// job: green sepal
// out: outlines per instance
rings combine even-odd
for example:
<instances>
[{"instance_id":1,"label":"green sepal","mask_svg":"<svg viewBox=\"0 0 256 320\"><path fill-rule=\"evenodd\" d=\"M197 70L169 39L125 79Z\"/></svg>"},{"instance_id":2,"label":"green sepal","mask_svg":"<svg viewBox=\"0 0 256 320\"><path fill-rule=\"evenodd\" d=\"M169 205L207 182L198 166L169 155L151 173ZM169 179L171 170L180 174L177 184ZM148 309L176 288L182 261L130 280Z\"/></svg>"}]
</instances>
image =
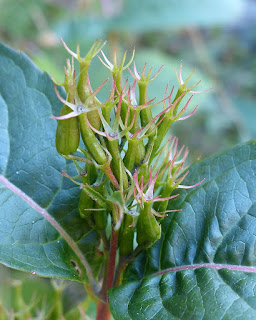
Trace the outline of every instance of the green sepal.
<instances>
[{"instance_id":1,"label":"green sepal","mask_svg":"<svg viewBox=\"0 0 256 320\"><path fill-rule=\"evenodd\" d=\"M126 173L124 164L120 154L118 142L118 140L108 140L107 142L108 150L110 153L112 157L112 160L110 165L112 170L120 185L122 185L123 188L126 189L128 188L128 178Z\"/></svg>"}]
</instances>

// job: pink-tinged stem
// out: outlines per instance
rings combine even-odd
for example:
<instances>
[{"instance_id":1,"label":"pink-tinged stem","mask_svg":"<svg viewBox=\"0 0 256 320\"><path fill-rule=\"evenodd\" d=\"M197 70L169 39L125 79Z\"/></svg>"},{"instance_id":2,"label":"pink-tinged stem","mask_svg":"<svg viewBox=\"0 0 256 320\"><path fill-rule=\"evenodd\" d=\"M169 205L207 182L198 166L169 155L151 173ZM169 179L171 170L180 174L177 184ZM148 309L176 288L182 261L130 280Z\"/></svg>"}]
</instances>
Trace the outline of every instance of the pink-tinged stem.
<instances>
[{"instance_id":1,"label":"pink-tinged stem","mask_svg":"<svg viewBox=\"0 0 256 320\"><path fill-rule=\"evenodd\" d=\"M106 262L104 272L104 279L101 291L101 296L104 302L108 303L107 291L111 288L113 287L114 281L115 271L116 259L116 255L118 246L118 242L119 230L116 231L113 226L112 231L110 246L110 252L106 252Z\"/></svg>"},{"instance_id":2,"label":"pink-tinged stem","mask_svg":"<svg viewBox=\"0 0 256 320\"><path fill-rule=\"evenodd\" d=\"M118 242L119 230L114 230L116 229L112 228L112 234L110 248L109 266L108 270L107 289L107 290L113 287L114 278L115 272L116 254L117 252ZM107 292L106 293L107 295Z\"/></svg>"},{"instance_id":3,"label":"pink-tinged stem","mask_svg":"<svg viewBox=\"0 0 256 320\"><path fill-rule=\"evenodd\" d=\"M114 284L115 268L116 260L116 256L118 245L118 241L119 231L112 228L112 233L110 246L110 250L107 270L105 272L107 271L107 275L108 276L104 277L104 280L102 288L102 295L103 301L98 302L97 311L97 315L96 320L107 320L111 319L111 314L109 308L107 292L110 288L112 288Z\"/></svg>"},{"instance_id":4,"label":"pink-tinged stem","mask_svg":"<svg viewBox=\"0 0 256 320\"><path fill-rule=\"evenodd\" d=\"M185 265L177 267L175 267L160 271L156 273L152 274L152 276L162 275L167 273L194 269L203 268L211 268L216 270L225 269L239 271L245 272L249 272L256 273L256 267L242 266L235 265L219 264L209 263L204 263L206 264Z\"/></svg>"},{"instance_id":5,"label":"pink-tinged stem","mask_svg":"<svg viewBox=\"0 0 256 320\"><path fill-rule=\"evenodd\" d=\"M117 189L119 188L119 184L113 172L110 167L110 165L109 165L105 168L104 172L107 176L111 182L115 187Z\"/></svg>"},{"instance_id":6,"label":"pink-tinged stem","mask_svg":"<svg viewBox=\"0 0 256 320\"><path fill-rule=\"evenodd\" d=\"M109 304L102 301L100 301L97 306L97 313L96 320L109 320L111 319L111 315L109 307Z\"/></svg>"}]
</instances>

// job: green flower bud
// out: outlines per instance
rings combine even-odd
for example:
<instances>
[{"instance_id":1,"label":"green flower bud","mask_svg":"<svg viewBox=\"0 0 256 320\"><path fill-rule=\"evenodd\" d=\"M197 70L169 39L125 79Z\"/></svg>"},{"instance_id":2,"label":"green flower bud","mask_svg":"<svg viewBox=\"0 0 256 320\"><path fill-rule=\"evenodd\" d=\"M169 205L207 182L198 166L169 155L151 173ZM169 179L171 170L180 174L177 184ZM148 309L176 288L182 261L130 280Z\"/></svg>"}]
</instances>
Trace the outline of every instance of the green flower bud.
<instances>
[{"instance_id":1,"label":"green flower bud","mask_svg":"<svg viewBox=\"0 0 256 320\"><path fill-rule=\"evenodd\" d=\"M126 214L124 217L123 228L121 233L119 237L119 252L120 256L128 256L133 250L133 245L134 231L134 227L132 226L133 220L132 216Z\"/></svg>"},{"instance_id":2,"label":"green flower bud","mask_svg":"<svg viewBox=\"0 0 256 320\"><path fill-rule=\"evenodd\" d=\"M77 117L72 117L74 118L71 118L59 121L58 122L56 134L56 148L59 154L68 155L75 152L77 149L79 145L80 136L79 129L78 121ZM61 110L60 112L60 116L68 114L71 110L68 106L64 105Z\"/></svg>"},{"instance_id":3,"label":"green flower bud","mask_svg":"<svg viewBox=\"0 0 256 320\"><path fill-rule=\"evenodd\" d=\"M161 227L157 221L151 209L152 203L148 203L146 202L144 203L144 207L145 208L141 209L137 224L137 241L139 245L143 245L147 247L151 247L156 241L160 239L161 235Z\"/></svg>"}]
</instances>

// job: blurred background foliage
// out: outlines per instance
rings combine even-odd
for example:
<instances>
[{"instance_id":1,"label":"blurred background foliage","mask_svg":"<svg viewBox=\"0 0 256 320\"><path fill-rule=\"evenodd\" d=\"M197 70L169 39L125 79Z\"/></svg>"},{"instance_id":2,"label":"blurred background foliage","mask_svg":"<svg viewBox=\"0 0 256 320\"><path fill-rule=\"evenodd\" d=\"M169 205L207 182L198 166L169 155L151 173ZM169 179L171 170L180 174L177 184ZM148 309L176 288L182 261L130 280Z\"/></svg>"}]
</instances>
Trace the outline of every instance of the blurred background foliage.
<instances>
[{"instance_id":1,"label":"blurred background foliage","mask_svg":"<svg viewBox=\"0 0 256 320\"><path fill-rule=\"evenodd\" d=\"M191 85L202 79L198 90L203 90L213 86L213 91L193 96L191 108L199 104L197 112L190 120L182 122L175 126L172 133L179 136L180 143L185 144L190 148L191 161L205 157L237 143L256 138L256 107L255 103L256 89L256 0L139 0L0 0L0 40L15 48L26 52L40 68L46 71L59 81L63 80L63 67L68 56L58 37L62 37L71 49L75 50L76 44L80 43L82 55L96 39L108 40L103 52L111 58L115 47L119 53L128 50L128 60L134 46L136 50L135 59L138 70L141 70L146 60L148 68L152 66L156 72L163 63L164 67L158 77L151 85L150 97L162 100L166 84L177 87L178 83L174 70L179 69L181 58L183 62L183 79L196 69L196 73L190 81ZM7 310L15 309L13 304L20 289L26 305L34 300L35 304L31 309L34 316L39 307L38 303L44 296L45 309L48 313L54 306L56 292L62 291L48 281L0 267L0 320L2 306ZM66 312L85 297L83 288L78 285L65 284L67 288L62 293ZM103 82L102 76L109 77L108 70L104 70L99 61L95 60L91 67L91 81L94 88ZM70 311L77 312L75 318L87 319L77 308ZM46 319L46 316L37 315L37 319ZM104 99L104 90L101 95ZM24 315L23 319L30 318Z\"/></svg>"}]
</instances>

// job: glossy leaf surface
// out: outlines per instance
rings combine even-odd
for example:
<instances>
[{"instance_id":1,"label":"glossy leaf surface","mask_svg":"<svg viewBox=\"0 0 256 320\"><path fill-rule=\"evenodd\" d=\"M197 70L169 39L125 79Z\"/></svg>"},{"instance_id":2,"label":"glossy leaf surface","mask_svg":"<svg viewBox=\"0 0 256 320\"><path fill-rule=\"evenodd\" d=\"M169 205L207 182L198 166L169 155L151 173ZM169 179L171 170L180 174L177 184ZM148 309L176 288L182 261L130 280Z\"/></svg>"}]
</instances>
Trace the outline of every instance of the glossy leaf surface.
<instances>
[{"instance_id":1,"label":"glossy leaf surface","mask_svg":"<svg viewBox=\"0 0 256 320\"><path fill-rule=\"evenodd\" d=\"M128 268L124 277L123 285L110 291L110 304L115 319L215 319L256 319L256 297L255 293L256 279L256 257L255 253L256 243L256 147L256 142L252 141L238 146L196 164L191 167L186 183L193 184L205 178L204 183L195 189L183 190L177 200L169 202L169 209L182 209L182 212L173 214L163 220L162 227L163 232L162 237L152 248L138 257Z\"/></svg>"}]
</instances>

